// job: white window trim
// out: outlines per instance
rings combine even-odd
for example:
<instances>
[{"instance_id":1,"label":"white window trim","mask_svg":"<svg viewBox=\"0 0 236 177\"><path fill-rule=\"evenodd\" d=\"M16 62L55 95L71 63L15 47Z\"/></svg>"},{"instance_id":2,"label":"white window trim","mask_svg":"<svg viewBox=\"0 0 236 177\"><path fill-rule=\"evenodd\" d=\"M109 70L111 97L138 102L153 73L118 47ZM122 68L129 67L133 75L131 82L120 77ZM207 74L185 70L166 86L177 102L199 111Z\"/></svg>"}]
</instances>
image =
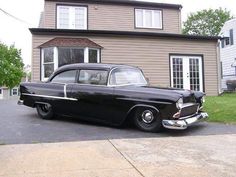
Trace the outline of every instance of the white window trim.
<instances>
[{"instance_id":1,"label":"white window trim","mask_svg":"<svg viewBox=\"0 0 236 177\"><path fill-rule=\"evenodd\" d=\"M53 62L48 62L45 64L53 64L54 62L54 72L58 67L58 51L57 47L53 47ZM41 81L47 81L49 77L45 77L44 74L44 63L45 65L44 60L44 48L42 48L41 51Z\"/></svg>"},{"instance_id":2,"label":"white window trim","mask_svg":"<svg viewBox=\"0 0 236 177\"><path fill-rule=\"evenodd\" d=\"M176 58L182 58L183 64L183 79L184 77L183 85L183 89L187 89L190 90L190 85L189 74L186 73L189 73L189 59L192 58L197 58L199 61L199 79L200 91L204 92L203 91L203 73L203 60L201 56L193 56L189 55L185 56L179 55L171 55L170 58L170 63L171 83L171 87L175 86L174 85L173 78L173 59ZM188 67L184 67L184 65L186 66Z\"/></svg>"},{"instance_id":3,"label":"white window trim","mask_svg":"<svg viewBox=\"0 0 236 177\"><path fill-rule=\"evenodd\" d=\"M86 6L72 6L62 5L58 5L57 8L57 29L63 29L60 26L60 13L59 8L62 7L68 7L69 9L69 25L68 29L76 29L87 30L88 13L87 12L88 10ZM77 8L78 7L83 8L84 10L85 16L84 23L84 27L82 28L75 28L75 8Z\"/></svg>"},{"instance_id":4,"label":"white window trim","mask_svg":"<svg viewBox=\"0 0 236 177\"><path fill-rule=\"evenodd\" d=\"M18 88L12 88L11 91L11 96L18 96L18 90L19 92ZM16 94L12 94L14 93L13 90L16 90Z\"/></svg>"},{"instance_id":5,"label":"white window trim","mask_svg":"<svg viewBox=\"0 0 236 177\"><path fill-rule=\"evenodd\" d=\"M158 29L163 29L163 25L162 14L163 13L162 10L158 9L145 9L135 8L135 27L138 28L143 28ZM152 13L152 26L146 26L146 11L151 11ZM159 27L155 27L154 24L154 11L158 11L160 14L160 19L159 17L160 25ZM143 24L142 26L138 26L137 10L142 10L142 16Z\"/></svg>"},{"instance_id":6,"label":"white window trim","mask_svg":"<svg viewBox=\"0 0 236 177\"><path fill-rule=\"evenodd\" d=\"M83 48L79 47L66 47L64 48L68 48L83 49L84 51L84 63L89 63L89 49L96 50L97 50L97 63L100 63L101 61L100 59L101 55L100 57L101 53L100 55L100 49L96 48L91 48L87 47ZM53 47L53 62L47 62L47 64L54 63L54 72L58 67L58 47ZM44 48L42 48L41 51L41 81L47 81L49 78L48 77L44 77Z\"/></svg>"},{"instance_id":7,"label":"white window trim","mask_svg":"<svg viewBox=\"0 0 236 177\"><path fill-rule=\"evenodd\" d=\"M87 46L84 50L84 63L89 63L89 48Z\"/></svg>"}]
</instances>

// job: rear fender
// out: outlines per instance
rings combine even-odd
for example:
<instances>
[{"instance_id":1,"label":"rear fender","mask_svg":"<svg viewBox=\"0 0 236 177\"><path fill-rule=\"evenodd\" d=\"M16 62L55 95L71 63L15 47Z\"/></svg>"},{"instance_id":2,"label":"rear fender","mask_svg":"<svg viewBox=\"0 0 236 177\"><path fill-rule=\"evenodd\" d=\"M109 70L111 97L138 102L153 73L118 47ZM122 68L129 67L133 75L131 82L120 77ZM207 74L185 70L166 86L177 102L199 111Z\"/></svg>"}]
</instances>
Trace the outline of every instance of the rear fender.
<instances>
[{"instance_id":1,"label":"rear fender","mask_svg":"<svg viewBox=\"0 0 236 177\"><path fill-rule=\"evenodd\" d=\"M44 102L35 102L34 105L35 108L37 104L38 105L48 105L46 106L51 107L51 104Z\"/></svg>"}]
</instances>

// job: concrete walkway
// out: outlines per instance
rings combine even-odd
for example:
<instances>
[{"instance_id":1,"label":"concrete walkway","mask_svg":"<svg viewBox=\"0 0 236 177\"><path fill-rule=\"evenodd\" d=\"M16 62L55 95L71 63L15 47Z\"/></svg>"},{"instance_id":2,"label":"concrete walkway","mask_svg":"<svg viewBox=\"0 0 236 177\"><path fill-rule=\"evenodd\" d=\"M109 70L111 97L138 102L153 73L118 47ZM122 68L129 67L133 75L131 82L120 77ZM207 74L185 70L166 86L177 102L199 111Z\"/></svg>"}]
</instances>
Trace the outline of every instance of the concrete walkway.
<instances>
[{"instance_id":1,"label":"concrete walkway","mask_svg":"<svg viewBox=\"0 0 236 177\"><path fill-rule=\"evenodd\" d=\"M142 176L149 177L199 177L197 176L206 177L212 176L217 177L236 177L236 133L229 135L217 135L201 136L150 138L120 139L93 141L87 141L60 143L12 145L0 145L0 176L3 177L48 177L127 177L138 177Z\"/></svg>"}]
</instances>

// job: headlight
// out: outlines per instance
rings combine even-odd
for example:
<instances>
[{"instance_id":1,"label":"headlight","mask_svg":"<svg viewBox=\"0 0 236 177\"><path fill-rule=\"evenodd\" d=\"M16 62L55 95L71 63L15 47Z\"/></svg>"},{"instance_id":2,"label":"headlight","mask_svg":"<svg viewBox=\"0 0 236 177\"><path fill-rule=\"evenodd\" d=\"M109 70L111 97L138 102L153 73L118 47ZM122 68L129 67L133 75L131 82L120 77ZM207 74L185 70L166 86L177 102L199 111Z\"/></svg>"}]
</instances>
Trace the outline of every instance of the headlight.
<instances>
[{"instance_id":1,"label":"headlight","mask_svg":"<svg viewBox=\"0 0 236 177\"><path fill-rule=\"evenodd\" d=\"M176 107L179 109L181 109L181 108L183 105L183 98L180 98L176 103Z\"/></svg>"},{"instance_id":2,"label":"headlight","mask_svg":"<svg viewBox=\"0 0 236 177\"><path fill-rule=\"evenodd\" d=\"M205 101L205 97L204 95L201 99L201 103L204 103Z\"/></svg>"}]
</instances>

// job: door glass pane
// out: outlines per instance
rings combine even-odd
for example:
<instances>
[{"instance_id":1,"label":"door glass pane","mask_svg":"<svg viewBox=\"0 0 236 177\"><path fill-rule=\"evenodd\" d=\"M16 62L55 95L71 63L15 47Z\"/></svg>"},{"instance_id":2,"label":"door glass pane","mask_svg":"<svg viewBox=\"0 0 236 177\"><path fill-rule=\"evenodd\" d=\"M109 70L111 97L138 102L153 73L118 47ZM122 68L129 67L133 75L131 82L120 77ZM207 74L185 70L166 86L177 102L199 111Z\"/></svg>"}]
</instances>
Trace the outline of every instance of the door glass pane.
<instances>
[{"instance_id":1,"label":"door glass pane","mask_svg":"<svg viewBox=\"0 0 236 177\"><path fill-rule=\"evenodd\" d=\"M67 48L58 48L58 63L59 67L67 64L80 63L84 63L84 49Z\"/></svg>"},{"instance_id":2,"label":"door glass pane","mask_svg":"<svg viewBox=\"0 0 236 177\"><path fill-rule=\"evenodd\" d=\"M200 91L200 81L199 83L200 78L199 75L200 77L199 70L199 59L197 58L190 58L189 60L189 64L190 80L190 89L193 90Z\"/></svg>"},{"instance_id":3,"label":"door glass pane","mask_svg":"<svg viewBox=\"0 0 236 177\"><path fill-rule=\"evenodd\" d=\"M107 81L108 73L108 71L102 70L81 70L79 74L79 78L78 83L85 84L102 85L106 85Z\"/></svg>"},{"instance_id":4,"label":"door glass pane","mask_svg":"<svg viewBox=\"0 0 236 177\"><path fill-rule=\"evenodd\" d=\"M93 49L89 49L89 63L97 63L98 61L98 50Z\"/></svg>"},{"instance_id":5,"label":"door glass pane","mask_svg":"<svg viewBox=\"0 0 236 177\"><path fill-rule=\"evenodd\" d=\"M172 73L173 77L172 80L173 78L173 87L178 88L183 88L183 59L181 58L172 58L172 65L173 69Z\"/></svg>"},{"instance_id":6,"label":"door glass pane","mask_svg":"<svg viewBox=\"0 0 236 177\"><path fill-rule=\"evenodd\" d=\"M75 70L69 70L71 71L66 71L59 74L54 77L51 82L64 83L74 83L75 81L77 71Z\"/></svg>"}]
</instances>

